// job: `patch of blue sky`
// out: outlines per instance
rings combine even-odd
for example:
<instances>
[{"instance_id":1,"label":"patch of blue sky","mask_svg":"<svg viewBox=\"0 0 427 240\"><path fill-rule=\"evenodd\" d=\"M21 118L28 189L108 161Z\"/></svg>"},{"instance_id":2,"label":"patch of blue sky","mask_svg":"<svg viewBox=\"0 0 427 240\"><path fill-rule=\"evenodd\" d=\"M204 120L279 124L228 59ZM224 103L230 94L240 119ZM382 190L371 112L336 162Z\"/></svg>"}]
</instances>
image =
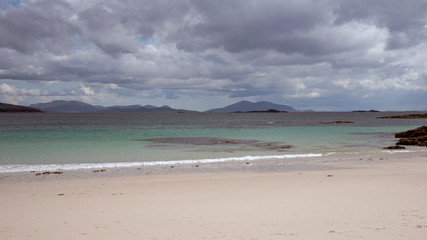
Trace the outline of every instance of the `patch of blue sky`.
<instances>
[{"instance_id":1,"label":"patch of blue sky","mask_svg":"<svg viewBox=\"0 0 427 240\"><path fill-rule=\"evenodd\" d=\"M30 89L39 88L39 84L37 83L23 81L17 80L3 80L3 78L0 82L0 84L4 83L10 86L12 86L21 89Z\"/></svg>"},{"instance_id":2,"label":"patch of blue sky","mask_svg":"<svg viewBox=\"0 0 427 240\"><path fill-rule=\"evenodd\" d=\"M156 38L144 39L142 37L138 37L138 41L140 45L141 44L145 46L148 45L155 45L157 41L157 39Z\"/></svg>"},{"instance_id":3,"label":"patch of blue sky","mask_svg":"<svg viewBox=\"0 0 427 240\"><path fill-rule=\"evenodd\" d=\"M11 8L11 7L14 8L19 8L19 7L22 3L22 1L20 0L0 0L0 9L5 11Z\"/></svg>"},{"instance_id":4,"label":"patch of blue sky","mask_svg":"<svg viewBox=\"0 0 427 240\"><path fill-rule=\"evenodd\" d=\"M67 89L73 89L78 87L81 83L77 82L54 82L47 85L46 84L46 88L50 90L50 91L57 92L61 92Z\"/></svg>"},{"instance_id":5,"label":"patch of blue sky","mask_svg":"<svg viewBox=\"0 0 427 240\"><path fill-rule=\"evenodd\" d=\"M18 81L14 80L2 80L1 79L0 84L4 83L10 86L20 89L32 90L33 89L46 89L50 91L51 92L61 92L67 89L73 89L78 87L81 83L77 82L45 82L43 83L37 82Z\"/></svg>"},{"instance_id":6,"label":"patch of blue sky","mask_svg":"<svg viewBox=\"0 0 427 240\"><path fill-rule=\"evenodd\" d=\"M74 42L75 44L73 48L75 50L80 51L84 50L84 46L83 43L79 37L78 36L74 38Z\"/></svg>"}]
</instances>

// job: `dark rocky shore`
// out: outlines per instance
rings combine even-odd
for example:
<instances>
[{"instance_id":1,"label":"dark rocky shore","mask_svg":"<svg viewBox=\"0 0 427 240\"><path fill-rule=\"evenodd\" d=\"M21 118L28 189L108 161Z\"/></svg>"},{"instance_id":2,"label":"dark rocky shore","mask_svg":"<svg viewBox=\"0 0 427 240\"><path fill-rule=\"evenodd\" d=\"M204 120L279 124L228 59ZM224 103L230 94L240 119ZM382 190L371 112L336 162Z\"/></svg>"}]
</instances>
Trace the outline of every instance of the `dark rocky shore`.
<instances>
[{"instance_id":1,"label":"dark rocky shore","mask_svg":"<svg viewBox=\"0 0 427 240\"><path fill-rule=\"evenodd\" d=\"M404 132L396 133L395 136L397 138L401 138L397 143L397 145L408 145L423 146L427 147L427 126L423 126L421 127L416 129L410 130Z\"/></svg>"},{"instance_id":2,"label":"dark rocky shore","mask_svg":"<svg viewBox=\"0 0 427 240\"><path fill-rule=\"evenodd\" d=\"M386 149L404 149L403 145L423 146L427 147L427 126L423 126L421 127L403 132L395 133L395 137L400 139L396 144L396 146L392 146L384 148Z\"/></svg>"}]
</instances>

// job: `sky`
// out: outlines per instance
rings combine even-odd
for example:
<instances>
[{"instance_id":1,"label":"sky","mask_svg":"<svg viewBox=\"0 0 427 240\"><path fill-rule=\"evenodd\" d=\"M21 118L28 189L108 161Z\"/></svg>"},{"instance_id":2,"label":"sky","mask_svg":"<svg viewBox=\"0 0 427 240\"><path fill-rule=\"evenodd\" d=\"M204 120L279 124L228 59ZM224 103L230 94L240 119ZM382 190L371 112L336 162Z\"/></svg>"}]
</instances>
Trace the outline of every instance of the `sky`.
<instances>
[{"instance_id":1,"label":"sky","mask_svg":"<svg viewBox=\"0 0 427 240\"><path fill-rule=\"evenodd\" d=\"M59 100L76 100L107 106L136 104L174 107L201 111L224 106L243 100L254 101L268 101L292 106L300 110L335 111L360 110L427 110L427 0L227 0L0 0L0 101L22 105Z\"/></svg>"}]
</instances>

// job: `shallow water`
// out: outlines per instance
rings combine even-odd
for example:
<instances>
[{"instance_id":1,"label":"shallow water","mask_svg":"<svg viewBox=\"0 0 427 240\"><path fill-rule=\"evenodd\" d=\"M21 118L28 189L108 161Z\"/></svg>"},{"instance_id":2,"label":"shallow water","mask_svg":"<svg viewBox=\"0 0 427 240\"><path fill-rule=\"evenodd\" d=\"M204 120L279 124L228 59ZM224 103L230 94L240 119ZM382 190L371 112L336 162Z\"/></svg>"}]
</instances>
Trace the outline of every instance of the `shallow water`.
<instances>
[{"instance_id":1,"label":"shallow water","mask_svg":"<svg viewBox=\"0 0 427 240\"><path fill-rule=\"evenodd\" d=\"M0 172L25 171L37 169L63 169L67 167L77 169L86 167L113 166L139 164L163 164L167 161L232 161L275 158L291 158L314 157L327 154L342 153L350 154L373 153L383 151L382 147L392 145L395 141L393 133L427 125L427 119L377 119L376 116L395 115L400 113L391 113L203 113L169 114L122 113L38 113L0 114ZM352 121L355 123L337 124L324 124L332 121Z\"/></svg>"}]
</instances>

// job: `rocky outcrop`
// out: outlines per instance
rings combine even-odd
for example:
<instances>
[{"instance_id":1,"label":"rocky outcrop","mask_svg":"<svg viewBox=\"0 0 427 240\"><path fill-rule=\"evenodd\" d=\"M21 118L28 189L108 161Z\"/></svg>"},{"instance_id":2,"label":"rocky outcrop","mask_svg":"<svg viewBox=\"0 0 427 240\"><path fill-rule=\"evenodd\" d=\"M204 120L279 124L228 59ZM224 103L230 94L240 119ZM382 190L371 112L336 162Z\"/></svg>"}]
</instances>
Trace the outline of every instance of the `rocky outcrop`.
<instances>
[{"instance_id":1,"label":"rocky outcrop","mask_svg":"<svg viewBox=\"0 0 427 240\"><path fill-rule=\"evenodd\" d=\"M376 117L379 118L402 118L406 119L421 118L427 118L427 113L423 113L425 114L416 114L400 115L388 116L380 117Z\"/></svg>"},{"instance_id":2,"label":"rocky outcrop","mask_svg":"<svg viewBox=\"0 0 427 240\"><path fill-rule=\"evenodd\" d=\"M427 147L427 126L423 126L421 127L403 132L397 133L395 135L396 138L400 138L400 140L395 144L398 145L406 145L423 146Z\"/></svg>"},{"instance_id":3,"label":"rocky outcrop","mask_svg":"<svg viewBox=\"0 0 427 240\"><path fill-rule=\"evenodd\" d=\"M256 140L229 139L223 138L198 137L178 137L174 138L161 138L143 139L139 139L135 141L146 141L151 142L153 147L158 146L162 147L166 144L181 144L202 145L206 146L223 145L229 145L230 147L225 151L232 151L237 150L241 151L247 147L252 148L252 147L261 148L265 150L273 150L281 152L286 150L292 148L292 145L286 145L279 142L263 142Z\"/></svg>"}]
</instances>

